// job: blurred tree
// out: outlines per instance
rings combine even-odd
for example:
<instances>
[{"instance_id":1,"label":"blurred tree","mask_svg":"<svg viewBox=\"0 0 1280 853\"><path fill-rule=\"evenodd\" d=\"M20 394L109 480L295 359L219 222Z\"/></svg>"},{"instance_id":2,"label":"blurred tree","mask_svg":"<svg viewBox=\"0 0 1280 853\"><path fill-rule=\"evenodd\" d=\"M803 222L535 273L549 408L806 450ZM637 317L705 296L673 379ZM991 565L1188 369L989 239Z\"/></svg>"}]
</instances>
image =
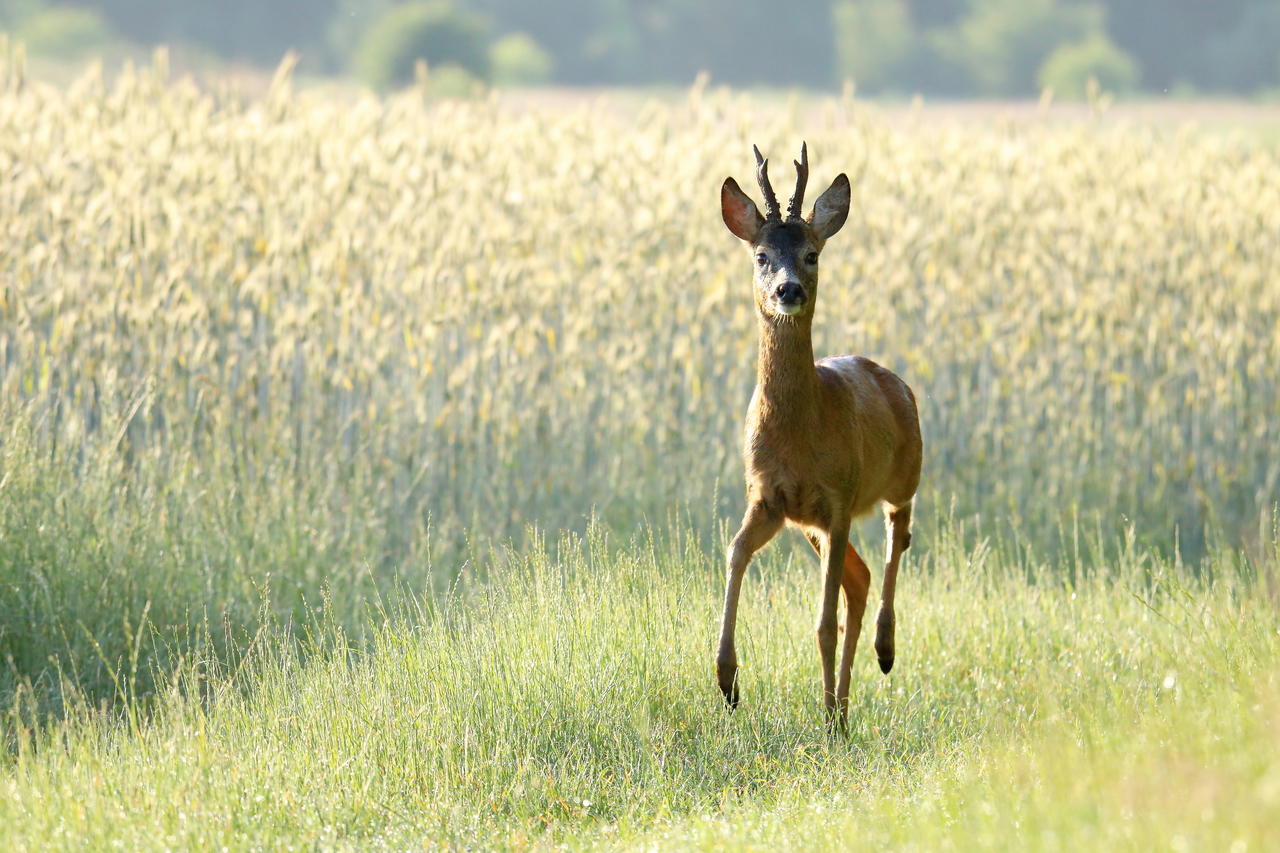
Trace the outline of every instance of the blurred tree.
<instances>
[{"instance_id":1,"label":"blurred tree","mask_svg":"<svg viewBox=\"0 0 1280 853\"><path fill-rule=\"evenodd\" d=\"M1159 91L1180 83L1206 84L1204 50L1207 41L1234 28L1240 20L1245 9L1257 1L1250 0L1109 0L1107 31L1117 45L1134 56L1140 65L1143 87Z\"/></svg>"},{"instance_id":2,"label":"blurred tree","mask_svg":"<svg viewBox=\"0 0 1280 853\"><path fill-rule=\"evenodd\" d=\"M581 84L686 84L701 70L709 70L714 80L731 84L825 87L852 73L865 91L920 91L931 94L1003 96L1034 94L1037 73L1055 50L1103 33L1138 64L1142 87L1157 91L1182 83L1214 91L1244 92L1280 83L1276 46L1280 43L1280 0L861 0L811 0L786 6L761 0L542 0L456 0L458 10L487 14L497 35L528 33L554 62L558 81ZM11 29L43 8L78 6L98 11L112 31L141 44L164 42L195 45L225 58L273 67L288 49L300 52L304 70L337 72L351 67L357 48L372 25L405 0L0 0L0 26Z\"/></svg>"},{"instance_id":3,"label":"blurred tree","mask_svg":"<svg viewBox=\"0 0 1280 853\"><path fill-rule=\"evenodd\" d=\"M0 0L0 29L14 29L18 23L44 8L44 3L39 0Z\"/></svg>"},{"instance_id":4,"label":"blurred tree","mask_svg":"<svg viewBox=\"0 0 1280 853\"><path fill-rule=\"evenodd\" d=\"M1051 53L1062 45L1083 41L1090 36L1103 32L1104 10L1096 4L1058 3L1053 0L975 0L972 10L947 37L949 49L968 66L974 80L983 94L1009 96L1036 94L1036 73Z\"/></svg>"},{"instance_id":5,"label":"blurred tree","mask_svg":"<svg viewBox=\"0 0 1280 853\"><path fill-rule=\"evenodd\" d=\"M335 8L326 28L326 44L329 50L329 65L336 69L349 68L361 39L368 30L396 4L396 0L335 0Z\"/></svg>"},{"instance_id":6,"label":"blurred tree","mask_svg":"<svg viewBox=\"0 0 1280 853\"><path fill-rule=\"evenodd\" d=\"M839 75L854 78L861 92L906 94L925 91L931 94L960 95L972 92L972 77L950 29L941 26L921 30L913 26L909 0L840 0L833 9L833 24Z\"/></svg>"},{"instance_id":7,"label":"blurred tree","mask_svg":"<svg viewBox=\"0 0 1280 853\"><path fill-rule=\"evenodd\" d=\"M336 0L220 0L211 3L198 0L80 0L78 5L99 10L113 28L131 40L145 44L166 42L191 43L203 46L225 57L270 66L276 65L287 50L297 50L307 65L322 67L327 54L324 44L325 31L331 19Z\"/></svg>"},{"instance_id":8,"label":"blurred tree","mask_svg":"<svg viewBox=\"0 0 1280 853\"><path fill-rule=\"evenodd\" d=\"M582 82L645 82L645 63L640 43L639 25L636 20L632 0L602 0L597 5L599 18L597 27L588 33L584 46L584 53L590 64L596 68L600 78L583 80ZM650 57L650 66L655 57Z\"/></svg>"},{"instance_id":9,"label":"blurred tree","mask_svg":"<svg viewBox=\"0 0 1280 853\"><path fill-rule=\"evenodd\" d=\"M951 25L968 13L972 4L971 0L906 0L906 5L912 22L917 28L922 30Z\"/></svg>"},{"instance_id":10,"label":"blurred tree","mask_svg":"<svg viewBox=\"0 0 1280 853\"><path fill-rule=\"evenodd\" d=\"M16 28L16 36L23 41L32 55L67 60L80 60L103 54L120 44L120 38L96 10L71 6L60 6L35 11L18 20Z\"/></svg>"},{"instance_id":11,"label":"blurred tree","mask_svg":"<svg viewBox=\"0 0 1280 853\"><path fill-rule=\"evenodd\" d=\"M831 0L816 0L785 6L763 0L608 0L587 4L574 0L547 0L533 5L521 0L474 0L472 5L488 13L503 31L526 31L555 57L558 80L581 84L644 83L688 84L699 71L709 71L713 80L739 85L830 86L835 78L835 45L831 33Z\"/></svg>"},{"instance_id":12,"label":"blurred tree","mask_svg":"<svg viewBox=\"0 0 1280 853\"><path fill-rule=\"evenodd\" d=\"M593 82L620 82L610 70L615 60L637 55L634 47L626 43L627 35L617 29L619 24L626 27L625 3L615 0L586 4L572 0L548 0L532 4L525 0L470 0L467 6L485 14L492 20L498 33L525 32L553 57L557 80L574 83ZM612 22L615 28L608 38L600 38Z\"/></svg>"},{"instance_id":13,"label":"blurred tree","mask_svg":"<svg viewBox=\"0 0 1280 853\"><path fill-rule=\"evenodd\" d=\"M642 38L648 55L662 56L661 80L680 83L688 82L701 70L709 71L713 80L739 85L830 87L835 79L835 47L831 29L831 2L799 3L784 7L767 0L650 0L635 3L641 12Z\"/></svg>"},{"instance_id":14,"label":"blurred tree","mask_svg":"<svg viewBox=\"0 0 1280 853\"><path fill-rule=\"evenodd\" d=\"M483 94L485 87L484 83L474 75L456 64L437 65L434 69L427 69L424 61L420 61L416 69L424 72L420 78L415 80L423 94L435 98L448 98L452 99L478 97Z\"/></svg>"},{"instance_id":15,"label":"blurred tree","mask_svg":"<svg viewBox=\"0 0 1280 853\"><path fill-rule=\"evenodd\" d=\"M489 74L488 41L489 35L487 19L475 13L459 10L446 0L431 0L427 2L412 2L392 7L364 33L354 58L354 68L362 80L381 90L407 85L414 80L416 63L426 60L430 69L453 65L480 79L487 79Z\"/></svg>"},{"instance_id":16,"label":"blurred tree","mask_svg":"<svg viewBox=\"0 0 1280 853\"><path fill-rule=\"evenodd\" d=\"M975 80L971 61L951 28L939 27L924 33L918 40L910 65L904 70L910 91L955 97L970 96L982 92Z\"/></svg>"},{"instance_id":17,"label":"blurred tree","mask_svg":"<svg viewBox=\"0 0 1280 853\"><path fill-rule=\"evenodd\" d=\"M1095 80L1102 91L1120 94L1130 93L1137 86L1140 72L1135 61L1103 35L1097 34L1084 41L1060 47L1051 54L1040 70L1038 80L1041 87L1051 88L1057 97L1072 100L1082 100L1088 95L1089 80Z\"/></svg>"},{"instance_id":18,"label":"blurred tree","mask_svg":"<svg viewBox=\"0 0 1280 853\"><path fill-rule=\"evenodd\" d=\"M492 44L489 51L493 80L497 85L522 86L545 84L551 80L553 65L550 57L531 36L524 33L512 33L499 39Z\"/></svg>"},{"instance_id":19,"label":"blurred tree","mask_svg":"<svg viewBox=\"0 0 1280 853\"><path fill-rule=\"evenodd\" d=\"M852 78L861 90L872 92L893 90L906 74L906 69L920 45L913 29L907 4L899 0L844 0L835 5L833 12L833 26L836 43L837 69L840 76Z\"/></svg>"}]
</instances>

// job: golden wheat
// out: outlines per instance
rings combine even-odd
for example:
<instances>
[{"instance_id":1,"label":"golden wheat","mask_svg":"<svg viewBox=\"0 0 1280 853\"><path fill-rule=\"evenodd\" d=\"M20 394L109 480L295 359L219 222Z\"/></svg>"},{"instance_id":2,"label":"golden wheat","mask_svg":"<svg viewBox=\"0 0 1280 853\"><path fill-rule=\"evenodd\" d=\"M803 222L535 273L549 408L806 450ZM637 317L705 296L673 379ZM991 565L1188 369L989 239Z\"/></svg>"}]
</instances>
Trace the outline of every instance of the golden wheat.
<instances>
[{"instance_id":1,"label":"golden wheat","mask_svg":"<svg viewBox=\"0 0 1280 853\"><path fill-rule=\"evenodd\" d=\"M1215 523L1235 536L1256 529L1280 487L1280 285L1280 155L1262 140L1093 122L942 125L880 122L855 101L832 100L802 114L772 101L695 88L688 99L624 109L606 104L517 110L497 100L429 104L413 93L382 101L293 93L285 76L260 98L203 90L154 70L126 72L110 84L92 73L64 92L28 83L11 68L0 84L0 436L24 427L64 455L97 446L161 477L169 454L189 453L197 475L218 468L322 489L332 517L372 500L389 533L429 514L446 536L514 533L527 523L559 527L594 511L616 525L717 498L726 513L739 501L738 425L753 381L754 337L748 262L719 222L717 190L724 175L750 176L750 144L785 153L807 138L822 186L840 169L857 173L851 222L825 252L815 350L864 353L893 367L919 391L927 448L923 515L976 514L1050 537L1077 513L1163 540Z\"/></svg>"}]
</instances>

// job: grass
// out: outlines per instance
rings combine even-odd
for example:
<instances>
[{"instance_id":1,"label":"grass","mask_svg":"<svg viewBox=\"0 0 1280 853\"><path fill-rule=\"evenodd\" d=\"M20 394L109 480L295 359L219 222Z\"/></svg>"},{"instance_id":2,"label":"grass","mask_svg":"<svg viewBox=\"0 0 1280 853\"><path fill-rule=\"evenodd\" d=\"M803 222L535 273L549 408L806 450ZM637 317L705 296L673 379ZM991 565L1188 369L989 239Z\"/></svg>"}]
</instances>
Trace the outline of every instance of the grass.
<instances>
[{"instance_id":1,"label":"grass","mask_svg":"<svg viewBox=\"0 0 1280 853\"><path fill-rule=\"evenodd\" d=\"M849 740L828 738L821 723L812 622L819 581L813 561L780 547L767 555L748 585L743 613L744 705L732 715L722 708L711 670L719 565L685 538L615 545L600 531L502 560L492 571L500 580L412 610L371 615L368 636L356 643L324 612L315 617L300 645L266 629L234 668L196 660L179 670L148 721L79 710L60 728L31 731L4 764L0 784L0 831L9 849L99 848L375 849L437 844L480 848L571 847L861 849L958 847L1264 849L1280 829L1280 680L1276 673L1275 582L1224 554L1191 573L1132 545L1116 566L1078 565L1072 574L944 540L911 565L901 587L900 662L890 677L881 676L865 647L857 660Z\"/></svg>"},{"instance_id":2,"label":"grass","mask_svg":"<svg viewBox=\"0 0 1280 853\"><path fill-rule=\"evenodd\" d=\"M546 108L295 93L285 72L258 96L170 80L159 67L84 78L61 90L25 78L15 57L0 55L0 539L0 848L19 849L565 847L1266 847L1277 831L1276 601L1280 306L1270 275L1280 259L1277 149L1264 138L1111 122L884 123L852 99L805 105L816 187L841 168L858 174L855 215L825 252L816 350L865 352L898 369L919 392L928 455L915 540L900 587L898 667L881 677L863 640L847 742L822 731L812 634L818 574L806 549L773 548L752 571L740 617L745 705L728 715L711 680L725 528L741 508L737 431L754 374L747 263L719 222L714 197L723 174L747 175L751 140L779 158L798 146L796 115L778 101L695 87L684 100Z\"/></svg>"}]
</instances>

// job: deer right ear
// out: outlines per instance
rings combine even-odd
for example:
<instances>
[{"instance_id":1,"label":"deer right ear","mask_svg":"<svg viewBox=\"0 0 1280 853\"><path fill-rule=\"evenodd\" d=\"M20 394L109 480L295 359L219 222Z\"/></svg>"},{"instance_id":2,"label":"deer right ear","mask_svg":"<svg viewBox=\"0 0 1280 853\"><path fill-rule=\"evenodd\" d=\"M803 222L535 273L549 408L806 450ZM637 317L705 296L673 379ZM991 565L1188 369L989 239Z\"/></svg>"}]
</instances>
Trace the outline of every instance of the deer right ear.
<instances>
[{"instance_id":1,"label":"deer right ear","mask_svg":"<svg viewBox=\"0 0 1280 853\"><path fill-rule=\"evenodd\" d=\"M727 227L737 237L752 244L758 236L764 220L754 201L741 190L734 178L730 177L724 181L721 191L722 216Z\"/></svg>"}]
</instances>

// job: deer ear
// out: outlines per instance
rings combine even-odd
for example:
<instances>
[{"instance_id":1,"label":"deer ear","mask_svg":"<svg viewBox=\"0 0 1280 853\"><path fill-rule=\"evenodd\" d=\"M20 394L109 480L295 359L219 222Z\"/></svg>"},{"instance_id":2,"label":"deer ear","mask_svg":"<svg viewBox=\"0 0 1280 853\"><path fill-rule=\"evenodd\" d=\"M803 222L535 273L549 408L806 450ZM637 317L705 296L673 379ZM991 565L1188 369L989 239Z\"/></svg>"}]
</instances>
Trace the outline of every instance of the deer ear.
<instances>
[{"instance_id":1,"label":"deer ear","mask_svg":"<svg viewBox=\"0 0 1280 853\"><path fill-rule=\"evenodd\" d=\"M824 240L837 233L846 221L851 201L849 179L842 173L835 178L831 185L817 200L808 218L812 228L818 237Z\"/></svg>"},{"instance_id":2,"label":"deer ear","mask_svg":"<svg viewBox=\"0 0 1280 853\"><path fill-rule=\"evenodd\" d=\"M734 178L730 177L724 181L721 191L722 216L727 227L737 237L752 244L758 235L764 220L754 201L741 190Z\"/></svg>"}]
</instances>

